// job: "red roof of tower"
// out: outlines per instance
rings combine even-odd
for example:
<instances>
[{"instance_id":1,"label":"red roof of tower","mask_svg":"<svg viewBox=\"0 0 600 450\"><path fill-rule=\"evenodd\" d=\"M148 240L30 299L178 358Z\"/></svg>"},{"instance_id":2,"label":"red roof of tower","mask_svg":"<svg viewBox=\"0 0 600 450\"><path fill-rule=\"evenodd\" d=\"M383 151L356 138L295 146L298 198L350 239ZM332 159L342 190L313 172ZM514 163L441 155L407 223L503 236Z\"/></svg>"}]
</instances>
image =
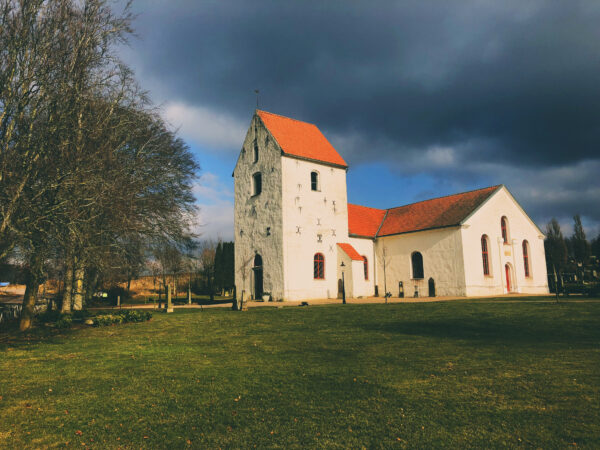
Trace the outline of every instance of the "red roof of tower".
<instances>
[{"instance_id":1,"label":"red roof of tower","mask_svg":"<svg viewBox=\"0 0 600 450\"><path fill-rule=\"evenodd\" d=\"M348 222L349 234L359 236L374 238L381 225L387 211L353 204L348 204Z\"/></svg>"},{"instance_id":2,"label":"red roof of tower","mask_svg":"<svg viewBox=\"0 0 600 450\"><path fill-rule=\"evenodd\" d=\"M337 244L352 260L363 261L364 261L363 257L357 252L351 244L345 243L337 243Z\"/></svg>"},{"instance_id":3,"label":"red roof of tower","mask_svg":"<svg viewBox=\"0 0 600 450\"><path fill-rule=\"evenodd\" d=\"M321 132L315 125L271 113L265 111L257 110L257 113L267 128L276 140L285 154L302 158L328 163L346 168L347 164Z\"/></svg>"}]
</instances>

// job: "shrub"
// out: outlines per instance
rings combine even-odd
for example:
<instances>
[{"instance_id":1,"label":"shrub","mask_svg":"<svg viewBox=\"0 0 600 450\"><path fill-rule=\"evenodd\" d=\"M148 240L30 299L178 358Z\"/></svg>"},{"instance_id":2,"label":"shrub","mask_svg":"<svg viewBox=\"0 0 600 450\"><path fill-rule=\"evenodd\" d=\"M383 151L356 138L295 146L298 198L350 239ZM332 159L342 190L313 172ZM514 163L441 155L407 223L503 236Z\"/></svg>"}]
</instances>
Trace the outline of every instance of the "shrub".
<instances>
[{"instance_id":1,"label":"shrub","mask_svg":"<svg viewBox=\"0 0 600 450\"><path fill-rule=\"evenodd\" d=\"M60 329L64 329L71 328L72 324L72 318L68 315L65 314L58 320L55 323L56 328Z\"/></svg>"},{"instance_id":2,"label":"shrub","mask_svg":"<svg viewBox=\"0 0 600 450\"><path fill-rule=\"evenodd\" d=\"M73 319L78 320L83 320L88 318L92 316L92 315L89 311L84 309L85 310L81 310L73 311L72 314Z\"/></svg>"},{"instance_id":3,"label":"shrub","mask_svg":"<svg viewBox=\"0 0 600 450\"><path fill-rule=\"evenodd\" d=\"M124 323L141 322L146 321L151 319L152 315L151 311L144 311L129 310L125 311L121 311L116 314L99 315L93 318L93 326L105 326Z\"/></svg>"},{"instance_id":4,"label":"shrub","mask_svg":"<svg viewBox=\"0 0 600 450\"><path fill-rule=\"evenodd\" d=\"M54 310L48 310L42 314L38 315L38 320L42 323L54 323L60 320L63 316L60 311Z\"/></svg>"}]
</instances>

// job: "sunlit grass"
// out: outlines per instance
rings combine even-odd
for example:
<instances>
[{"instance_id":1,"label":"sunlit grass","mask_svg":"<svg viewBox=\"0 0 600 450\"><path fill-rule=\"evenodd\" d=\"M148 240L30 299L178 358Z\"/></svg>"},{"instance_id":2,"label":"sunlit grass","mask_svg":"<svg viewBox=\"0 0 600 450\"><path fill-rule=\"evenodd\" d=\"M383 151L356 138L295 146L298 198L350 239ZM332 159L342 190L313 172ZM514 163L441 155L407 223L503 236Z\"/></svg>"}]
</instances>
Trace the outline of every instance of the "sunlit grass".
<instances>
[{"instance_id":1,"label":"sunlit grass","mask_svg":"<svg viewBox=\"0 0 600 450\"><path fill-rule=\"evenodd\" d=\"M90 445L95 448L138 447L334 447L487 447L491 446L598 447L600 443L600 303L503 303L467 301L449 303L262 308L241 312L226 310L179 310L169 315L156 313L152 322L57 332L40 331L29 339L0 336L0 448Z\"/></svg>"}]
</instances>

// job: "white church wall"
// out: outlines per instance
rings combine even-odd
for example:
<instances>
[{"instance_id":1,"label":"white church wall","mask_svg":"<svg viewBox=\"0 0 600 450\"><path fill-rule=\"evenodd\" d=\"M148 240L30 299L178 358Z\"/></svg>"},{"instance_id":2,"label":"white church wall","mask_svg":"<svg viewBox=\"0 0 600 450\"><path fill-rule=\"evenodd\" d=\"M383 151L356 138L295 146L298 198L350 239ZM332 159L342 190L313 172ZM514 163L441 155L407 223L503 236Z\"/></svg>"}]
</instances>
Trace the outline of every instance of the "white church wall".
<instances>
[{"instance_id":1,"label":"white church wall","mask_svg":"<svg viewBox=\"0 0 600 450\"><path fill-rule=\"evenodd\" d=\"M263 292L270 292L275 299L283 298L283 270L282 191L282 176L280 151L268 133L255 114L247 134L234 173L234 211L235 255L235 280L238 298L245 292L244 299L247 300L253 294L254 284L252 268L256 252L261 255L263 262ZM252 196L252 175L257 172L262 173L262 193ZM254 162L254 154L255 124L257 141L259 148L258 161Z\"/></svg>"},{"instance_id":2,"label":"white church wall","mask_svg":"<svg viewBox=\"0 0 600 450\"><path fill-rule=\"evenodd\" d=\"M364 238L352 238L352 237L347 240L361 256L367 256L368 274L368 279L365 279L364 274L364 266L361 262L360 270L354 278L355 294L356 297L369 297L374 296L375 276L375 257L373 240Z\"/></svg>"},{"instance_id":3,"label":"white church wall","mask_svg":"<svg viewBox=\"0 0 600 450\"><path fill-rule=\"evenodd\" d=\"M338 246L337 257L337 280L343 280L343 284L345 291L346 298L353 298L355 295L355 276L354 278L355 272L352 259L340 248ZM341 266L342 262L344 263L344 267ZM337 289L336 294L337 296Z\"/></svg>"},{"instance_id":4,"label":"white church wall","mask_svg":"<svg viewBox=\"0 0 600 450\"><path fill-rule=\"evenodd\" d=\"M420 296L425 297L429 296L428 280L432 277L435 283L436 296L465 296L465 282L463 262L461 247L461 234L457 227L388 236L378 238L375 243L376 263L376 280L380 296L385 295L384 284L387 284L387 291L395 297L399 295L399 281L403 282L405 297L413 297L417 287ZM411 254L416 251L420 252L423 257L424 279L412 279ZM384 273L383 265L384 259L386 268Z\"/></svg>"},{"instance_id":5,"label":"white church wall","mask_svg":"<svg viewBox=\"0 0 600 450\"><path fill-rule=\"evenodd\" d=\"M467 295L472 296L498 295L508 293L504 265L509 264L512 281L512 292L539 294L548 293L545 254L543 242L544 237L518 205L504 186L490 198L469 218L465 221L461 230L466 271L465 275L467 288ZM490 275L485 277L483 270L481 238L485 233L489 237ZM523 240L528 240L530 252L529 258L530 277L525 276L522 246ZM501 228L501 219L504 215L507 219L509 243L503 244Z\"/></svg>"},{"instance_id":6,"label":"white church wall","mask_svg":"<svg viewBox=\"0 0 600 450\"><path fill-rule=\"evenodd\" d=\"M347 196L346 191L346 170L296 158L281 156L282 178L283 244L284 296L285 300L297 300L309 298L335 298L337 294L337 242L348 242ZM314 255L318 252L323 253L325 261L325 280L314 280L313 266ZM311 171L317 171L319 175L319 190L311 191Z\"/></svg>"}]
</instances>

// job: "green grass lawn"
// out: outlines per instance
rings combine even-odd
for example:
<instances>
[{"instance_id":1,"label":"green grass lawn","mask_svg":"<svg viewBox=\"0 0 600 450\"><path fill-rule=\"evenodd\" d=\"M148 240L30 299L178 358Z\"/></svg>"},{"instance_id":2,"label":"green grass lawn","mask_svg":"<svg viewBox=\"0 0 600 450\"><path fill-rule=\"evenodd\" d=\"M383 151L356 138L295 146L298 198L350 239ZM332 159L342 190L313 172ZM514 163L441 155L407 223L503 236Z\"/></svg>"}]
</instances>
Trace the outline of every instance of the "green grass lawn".
<instances>
[{"instance_id":1,"label":"green grass lawn","mask_svg":"<svg viewBox=\"0 0 600 450\"><path fill-rule=\"evenodd\" d=\"M109 327L33 333L28 339L0 335L0 448L46 447L59 446L105 448L167 447L171 448L334 447L341 448L430 447L600 447L600 303L497 303L473 301L422 304L344 305L254 309L239 313L224 309L177 311L169 315L156 313L150 322Z\"/></svg>"}]
</instances>

